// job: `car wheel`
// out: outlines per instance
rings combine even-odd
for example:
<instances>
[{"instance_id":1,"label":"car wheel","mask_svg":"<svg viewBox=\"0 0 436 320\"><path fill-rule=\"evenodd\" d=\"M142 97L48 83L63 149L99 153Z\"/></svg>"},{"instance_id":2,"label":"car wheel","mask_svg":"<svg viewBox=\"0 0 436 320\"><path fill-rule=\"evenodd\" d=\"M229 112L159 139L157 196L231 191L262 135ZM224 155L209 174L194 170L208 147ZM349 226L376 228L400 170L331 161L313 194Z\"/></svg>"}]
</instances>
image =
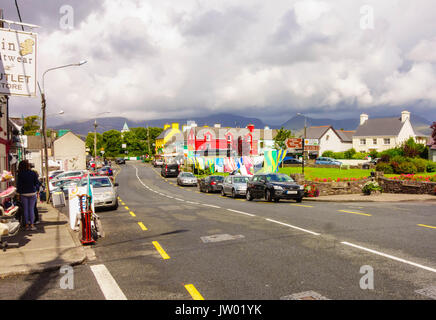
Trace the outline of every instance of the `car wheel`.
<instances>
[{"instance_id":1,"label":"car wheel","mask_svg":"<svg viewBox=\"0 0 436 320\"><path fill-rule=\"evenodd\" d=\"M266 201L271 202L272 200L271 192L272 191L268 190L267 189L265 197Z\"/></svg>"},{"instance_id":2,"label":"car wheel","mask_svg":"<svg viewBox=\"0 0 436 320\"><path fill-rule=\"evenodd\" d=\"M226 195L223 187L221 190L221 194L224 198Z\"/></svg>"},{"instance_id":3,"label":"car wheel","mask_svg":"<svg viewBox=\"0 0 436 320\"><path fill-rule=\"evenodd\" d=\"M300 198L296 199L297 204L298 203L301 203L303 199L304 198Z\"/></svg>"},{"instance_id":4,"label":"car wheel","mask_svg":"<svg viewBox=\"0 0 436 320\"><path fill-rule=\"evenodd\" d=\"M232 198L236 198L236 196L235 189L232 189Z\"/></svg>"},{"instance_id":5,"label":"car wheel","mask_svg":"<svg viewBox=\"0 0 436 320\"><path fill-rule=\"evenodd\" d=\"M253 198L249 190L247 190L246 196L246 200L251 201L253 200Z\"/></svg>"},{"instance_id":6,"label":"car wheel","mask_svg":"<svg viewBox=\"0 0 436 320\"><path fill-rule=\"evenodd\" d=\"M112 209L115 210L117 210L119 205L117 200L116 202Z\"/></svg>"}]
</instances>

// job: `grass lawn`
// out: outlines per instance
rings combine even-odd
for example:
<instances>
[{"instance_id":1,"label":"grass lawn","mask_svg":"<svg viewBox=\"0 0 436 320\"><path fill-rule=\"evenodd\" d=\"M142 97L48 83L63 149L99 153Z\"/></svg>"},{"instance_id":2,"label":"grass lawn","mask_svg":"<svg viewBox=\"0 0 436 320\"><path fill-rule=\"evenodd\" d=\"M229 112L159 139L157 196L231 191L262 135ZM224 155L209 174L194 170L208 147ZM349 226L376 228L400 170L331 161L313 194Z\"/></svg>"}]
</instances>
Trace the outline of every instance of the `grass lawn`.
<instances>
[{"instance_id":1,"label":"grass lawn","mask_svg":"<svg viewBox=\"0 0 436 320\"><path fill-rule=\"evenodd\" d=\"M372 170L355 169L341 170L338 168L323 168L305 167L305 175L307 180L312 180L315 178L321 178L319 179L330 178L334 179L341 178L365 178L370 176ZM302 167L286 167L284 168L279 168L279 172L284 173L288 175L298 173L302 173Z\"/></svg>"}]
</instances>

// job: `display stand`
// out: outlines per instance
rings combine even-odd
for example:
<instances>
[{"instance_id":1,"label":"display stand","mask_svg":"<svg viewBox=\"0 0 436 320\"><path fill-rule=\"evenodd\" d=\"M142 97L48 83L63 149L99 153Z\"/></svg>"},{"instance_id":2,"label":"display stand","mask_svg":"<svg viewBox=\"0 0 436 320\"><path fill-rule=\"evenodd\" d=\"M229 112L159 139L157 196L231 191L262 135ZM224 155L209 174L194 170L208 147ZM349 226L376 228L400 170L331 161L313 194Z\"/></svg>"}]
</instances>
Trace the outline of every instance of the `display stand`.
<instances>
[{"instance_id":1,"label":"display stand","mask_svg":"<svg viewBox=\"0 0 436 320\"><path fill-rule=\"evenodd\" d=\"M15 236L19 232L20 228L20 222L15 219L15 216L19 209L19 207L15 205L13 201L11 201L12 205L7 208L4 207L6 199L11 199L15 196L16 192L16 187L10 187L4 191L0 193L0 203L1 201L0 210L0 245L4 252L8 246L8 242L2 239Z\"/></svg>"},{"instance_id":2,"label":"display stand","mask_svg":"<svg viewBox=\"0 0 436 320\"><path fill-rule=\"evenodd\" d=\"M91 199L92 198L87 195L79 195L81 218L82 236L81 243L84 245L95 244L95 241L92 235L92 214L93 214L91 206Z\"/></svg>"}]
</instances>

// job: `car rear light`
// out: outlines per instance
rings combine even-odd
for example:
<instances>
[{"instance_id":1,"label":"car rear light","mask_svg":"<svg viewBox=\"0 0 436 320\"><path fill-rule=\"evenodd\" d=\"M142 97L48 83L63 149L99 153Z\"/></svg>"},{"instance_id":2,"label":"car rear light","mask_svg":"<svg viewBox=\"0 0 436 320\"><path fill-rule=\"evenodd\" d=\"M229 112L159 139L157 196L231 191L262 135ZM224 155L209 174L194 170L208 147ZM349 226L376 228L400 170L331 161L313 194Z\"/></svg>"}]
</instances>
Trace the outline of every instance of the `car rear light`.
<instances>
[{"instance_id":1,"label":"car rear light","mask_svg":"<svg viewBox=\"0 0 436 320\"><path fill-rule=\"evenodd\" d=\"M216 182L213 181L209 184L212 185L216 185Z\"/></svg>"}]
</instances>

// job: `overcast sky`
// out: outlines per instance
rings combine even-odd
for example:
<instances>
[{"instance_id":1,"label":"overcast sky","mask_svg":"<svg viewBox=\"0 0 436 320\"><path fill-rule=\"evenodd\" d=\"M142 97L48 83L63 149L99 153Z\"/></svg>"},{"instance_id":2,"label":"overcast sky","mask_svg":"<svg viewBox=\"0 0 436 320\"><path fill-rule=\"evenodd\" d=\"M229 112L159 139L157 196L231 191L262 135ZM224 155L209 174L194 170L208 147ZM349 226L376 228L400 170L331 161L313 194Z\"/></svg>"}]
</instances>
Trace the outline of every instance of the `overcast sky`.
<instances>
[{"instance_id":1,"label":"overcast sky","mask_svg":"<svg viewBox=\"0 0 436 320\"><path fill-rule=\"evenodd\" d=\"M259 118L270 123L283 123L299 111L316 117L346 118L364 113L394 115L404 109L436 119L436 3L432 0L385 0L381 1L339 0L318 1L312 0L146 0L85 0L63 1L18 0L23 21L39 25L39 74L51 67L86 60L87 65L52 72L45 77L49 113L65 110L64 120L88 119L101 112L110 111L110 115L140 120L174 117L200 116L221 112L230 112ZM39 98L11 98L11 115L38 114L41 102ZM60 23L65 15L60 13L62 5L71 5L74 10L74 29L69 31L61 28ZM5 19L18 20L14 0L4 0Z\"/></svg>"}]
</instances>

